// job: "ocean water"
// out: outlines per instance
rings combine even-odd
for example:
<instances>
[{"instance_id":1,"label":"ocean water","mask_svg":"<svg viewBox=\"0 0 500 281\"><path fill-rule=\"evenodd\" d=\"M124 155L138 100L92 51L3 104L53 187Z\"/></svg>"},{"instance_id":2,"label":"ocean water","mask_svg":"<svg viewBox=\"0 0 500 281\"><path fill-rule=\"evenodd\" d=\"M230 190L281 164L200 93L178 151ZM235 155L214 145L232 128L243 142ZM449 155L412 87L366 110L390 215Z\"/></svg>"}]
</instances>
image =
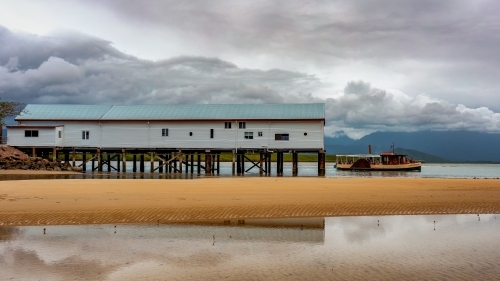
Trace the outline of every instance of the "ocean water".
<instances>
[{"instance_id":1,"label":"ocean water","mask_svg":"<svg viewBox=\"0 0 500 281\"><path fill-rule=\"evenodd\" d=\"M335 169L332 163L327 163L325 177L399 177L422 178L500 178L500 164L424 164L421 171L388 171L384 172L378 171L339 171ZM132 179L147 179L151 178L162 179L189 179L201 177L206 177L202 169L202 174L196 174L196 166L193 174L185 172L185 167L183 167L184 173L160 173L157 171L153 173L149 173L150 169L149 162L145 162L145 173L132 173L132 162L127 162L127 172L109 172L105 171L100 173L91 171L91 164L87 163L87 172L79 175L10 175L0 174L0 180L52 179L96 178L111 179L123 178ZM298 172L298 176L305 177L318 177L317 163L307 163L299 163ZM233 177L231 163L221 163L220 172L212 175L214 177ZM253 177L260 177L258 168L255 167L243 175L237 176ZM291 163L284 163L284 177L292 177L292 168ZM276 163L272 163L271 176L276 176ZM252 167L247 162L246 169ZM104 170L108 169L105 165Z\"/></svg>"},{"instance_id":2,"label":"ocean water","mask_svg":"<svg viewBox=\"0 0 500 281\"><path fill-rule=\"evenodd\" d=\"M500 238L500 216L493 214L463 215L392 216L308 218L261 220L214 221L198 223L165 224L48 226L0 227L0 280L282 280L497 280L500 275Z\"/></svg>"}]
</instances>

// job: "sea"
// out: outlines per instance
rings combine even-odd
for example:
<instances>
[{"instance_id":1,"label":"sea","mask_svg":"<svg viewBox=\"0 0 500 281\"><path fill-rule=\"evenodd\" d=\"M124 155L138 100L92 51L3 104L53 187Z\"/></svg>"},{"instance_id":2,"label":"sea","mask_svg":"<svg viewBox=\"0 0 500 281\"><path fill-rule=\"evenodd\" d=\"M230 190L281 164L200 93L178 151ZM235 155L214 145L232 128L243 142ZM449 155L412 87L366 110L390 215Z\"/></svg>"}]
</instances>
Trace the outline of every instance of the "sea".
<instances>
[{"instance_id":1,"label":"sea","mask_svg":"<svg viewBox=\"0 0 500 281\"><path fill-rule=\"evenodd\" d=\"M346 217L247 219L179 223L90 225L0 226L0 280L500 280L500 214L450 214L446 215L350 216ZM452 178L500 178L500 164L424 164L420 172L364 172L338 171L328 162L325 177L377 177ZM202 174L134 173L129 170L125 172L88 172L78 175L0 175L0 180L21 180L42 179L99 178L110 179L123 178L192 179L206 176ZM317 163L299 163L299 177L317 177ZM221 170L212 177L233 177L230 163L221 163ZM258 169L254 169L237 177L259 177ZM290 164L285 162L284 177L292 177Z\"/></svg>"}]
</instances>

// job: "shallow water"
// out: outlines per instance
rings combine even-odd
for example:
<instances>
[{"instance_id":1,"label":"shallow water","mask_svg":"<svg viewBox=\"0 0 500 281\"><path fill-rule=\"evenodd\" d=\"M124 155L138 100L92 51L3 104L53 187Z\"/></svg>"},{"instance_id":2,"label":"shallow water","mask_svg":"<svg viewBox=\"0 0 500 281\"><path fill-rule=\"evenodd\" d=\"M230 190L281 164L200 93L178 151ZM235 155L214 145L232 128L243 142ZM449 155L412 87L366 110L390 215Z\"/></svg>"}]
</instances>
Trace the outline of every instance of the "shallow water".
<instances>
[{"instance_id":1,"label":"shallow water","mask_svg":"<svg viewBox=\"0 0 500 281\"><path fill-rule=\"evenodd\" d=\"M0 270L2 280L218 280L360 280L372 279L407 280L497 280L500 275L500 238L500 216L483 214L479 215L383 216L379 217L339 217L302 219L222 221L202 223L129 225L46 226L46 235L43 226L9 227L0 227Z\"/></svg>"},{"instance_id":2,"label":"shallow water","mask_svg":"<svg viewBox=\"0 0 500 281\"><path fill-rule=\"evenodd\" d=\"M500 178L500 164L424 164L421 171L352 171L337 171L331 163L327 163L326 172L325 177L398 177L423 178ZM200 174L182 173L151 173L147 172L143 173L132 173L132 164L130 161L127 165L127 172L120 172L90 172L91 164L88 164L88 172L75 175L16 175L0 174L0 180L18 180L41 179L79 179L83 178L94 179L189 179L205 177L204 173ZM316 163L299 163L298 176L307 177L316 177L318 174ZM221 163L220 174L215 173L213 176L218 177L228 177L232 176L232 172L231 163ZM292 168L291 163L284 163L284 177L292 177ZM259 177L259 170L255 168L242 175L246 177ZM276 176L275 163L272 163L271 176ZM145 171L149 171L149 161L145 165Z\"/></svg>"}]
</instances>

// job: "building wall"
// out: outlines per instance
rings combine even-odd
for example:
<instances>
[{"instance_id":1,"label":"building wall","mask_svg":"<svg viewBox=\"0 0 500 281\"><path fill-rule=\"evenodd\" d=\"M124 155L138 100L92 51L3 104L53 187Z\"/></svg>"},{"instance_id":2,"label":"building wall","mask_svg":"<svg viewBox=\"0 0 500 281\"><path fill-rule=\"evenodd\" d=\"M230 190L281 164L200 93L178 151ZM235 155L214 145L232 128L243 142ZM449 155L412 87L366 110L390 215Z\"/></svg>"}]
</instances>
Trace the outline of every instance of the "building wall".
<instances>
[{"instance_id":1,"label":"building wall","mask_svg":"<svg viewBox=\"0 0 500 281\"><path fill-rule=\"evenodd\" d=\"M323 121L245 121L246 129L239 129L238 121L231 121L231 129L225 129L225 121L197 121L154 121L150 122L144 121L64 121L58 122L24 121L24 125L63 125L61 147L90 147L113 148L162 148L185 149L261 149L266 148L271 149L320 149L324 148L323 139ZM27 145L24 135L11 138L11 129L9 129L9 142L15 146L43 146L32 141ZM289 140L275 141L275 134L289 134ZM85 130L89 132L89 140L82 139L82 134ZM253 133L253 139L245 139L245 132ZM53 137L52 142L57 138L57 130L52 130ZM168 129L168 136L162 136L162 129ZM213 138L210 138L210 129L213 129ZM263 136L258 136L261 131Z\"/></svg>"},{"instance_id":2,"label":"building wall","mask_svg":"<svg viewBox=\"0 0 500 281\"><path fill-rule=\"evenodd\" d=\"M55 128L8 128L8 136L7 144L11 146L20 146L41 147L45 146L52 147L56 146L55 137L58 137L55 133ZM38 137L25 137L25 130L38 130Z\"/></svg>"}]
</instances>

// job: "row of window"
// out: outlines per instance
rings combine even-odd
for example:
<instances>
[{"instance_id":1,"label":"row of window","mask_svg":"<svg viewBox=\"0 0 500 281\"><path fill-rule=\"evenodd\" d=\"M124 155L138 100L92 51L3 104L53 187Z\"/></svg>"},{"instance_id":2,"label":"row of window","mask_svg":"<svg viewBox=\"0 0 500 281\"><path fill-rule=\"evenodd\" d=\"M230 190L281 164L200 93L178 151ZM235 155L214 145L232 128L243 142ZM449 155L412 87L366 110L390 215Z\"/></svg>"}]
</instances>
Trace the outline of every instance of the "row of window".
<instances>
[{"instance_id":1,"label":"row of window","mask_svg":"<svg viewBox=\"0 0 500 281\"><path fill-rule=\"evenodd\" d=\"M246 129L246 122L238 122L238 125L239 129ZM224 127L226 129L231 129L231 126L232 122L225 122Z\"/></svg>"},{"instance_id":2,"label":"row of window","mask_svg":"<svg viewBox=\"0 0 500 281\"><path fill-rule=\"evenodd\" d=\"M37 130L25 130L25 137L39 137L39 131ZM62 131L58 131L58 138L62 138Z\"/></svg>"},{"instance_id":3,"label":"row of window","mask_svg":"<svg viewBox=\"0 0 500 281\"><path fill-rule=\"evenodd\" d=\"M40 135L39 134L38 130L25 130L25 137L37 137ZM275 140L286 141L290 140L289 139L289 134L275 134ZM90 132L88 131L82 131L82 140L89 140L90 138ZM253 139L254 137L253 132L244 132L244 138L247 139ZM164 137L168 137L169 133L169 129L167 128L163 128L162 131L162 136ZM210 129L210 138L214 138L214 129ZM58 130L58 137L61 138L62 132ZM263 136L263 132L258 132L258 136L261 137ZM191 131L189 134L191 137L193 134ZM304 133L305 136L308 133ZM231 122L226 122L229 123Z\"/></svg>"}]
</instances>

